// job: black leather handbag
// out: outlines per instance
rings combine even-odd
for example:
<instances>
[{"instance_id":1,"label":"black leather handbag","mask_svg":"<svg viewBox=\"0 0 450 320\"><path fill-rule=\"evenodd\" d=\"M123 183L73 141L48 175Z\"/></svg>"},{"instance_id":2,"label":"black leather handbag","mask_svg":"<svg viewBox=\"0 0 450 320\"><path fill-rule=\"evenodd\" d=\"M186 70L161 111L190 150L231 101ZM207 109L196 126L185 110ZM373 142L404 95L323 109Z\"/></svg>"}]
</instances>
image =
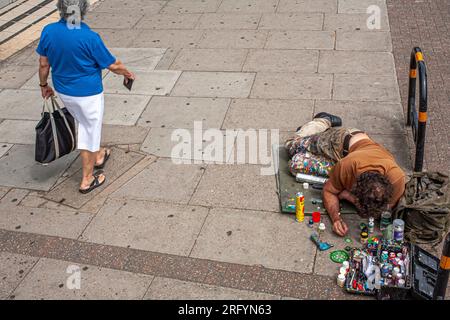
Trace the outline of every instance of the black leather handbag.
<instances>
[{"instance_id":1,"label":"black leather handbag","mask_svg":"<svg viewBox=\"0 0 450 320\"><path fill-rule=\"evenodd\" d=\"M35 158L36 161L43 164L47 164L70 153L76 149L75 121L73 117L66 108L61 108L56 100L56 96L49 99L45 99L43 108L42 117L35 129L36 133Z\"/></svg>"}]
</instances>

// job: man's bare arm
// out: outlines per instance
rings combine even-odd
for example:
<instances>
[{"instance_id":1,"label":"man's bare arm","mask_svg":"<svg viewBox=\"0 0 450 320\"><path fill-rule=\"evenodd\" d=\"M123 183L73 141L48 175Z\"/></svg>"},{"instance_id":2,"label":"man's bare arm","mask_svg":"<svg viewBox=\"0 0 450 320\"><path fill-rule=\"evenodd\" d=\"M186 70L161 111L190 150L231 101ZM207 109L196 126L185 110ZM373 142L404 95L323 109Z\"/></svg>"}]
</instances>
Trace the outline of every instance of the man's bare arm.
<instances>
[{"instance_id":1,"label":"man's bare arm","mask_svg":"<svg viewBox=\"0 0 450 320\"><path fill-rule=\"evenodd\" d=\"M323 200L325 208L333 222L340 218L339 214L340 210L340 206L339 199L338 195L341 193L339 190L335 189L331 182L327 181L324 186L323 191Z\"/></svg>"},{"instance_id":2,"label":"man's bare arm","mask_svg":"<svg viewBox=\"0 0 450 320\"><path fill-rule=\"evenodd\" d=\"M323 190L323 199L325 208L327 211L333 224L333 230L337 235L343 236L349 231L347 226L340 216L340 209L339 196L341 191L336 189L329 180L325 184Z\"/></svg>"},{"instance_id":3,"label":"man's bare arm","mask_svg":"<svg viewBox=\"0 0 450 320\"><path fill-rule=\"evenodd\" d=\"M357 198L350 192L346 190L342 190L344 191L340 192L338 196L340 200L345 200L355 205L357 204Z\"/></svg>"}]
</instances>

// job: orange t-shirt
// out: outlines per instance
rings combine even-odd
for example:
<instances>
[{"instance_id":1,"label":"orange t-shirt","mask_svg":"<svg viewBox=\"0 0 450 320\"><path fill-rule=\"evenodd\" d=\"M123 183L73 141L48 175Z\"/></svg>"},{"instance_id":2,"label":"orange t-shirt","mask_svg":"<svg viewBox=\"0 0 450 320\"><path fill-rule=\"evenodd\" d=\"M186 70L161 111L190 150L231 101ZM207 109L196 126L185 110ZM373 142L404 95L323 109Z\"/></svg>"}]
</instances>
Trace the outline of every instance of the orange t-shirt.
<instances>
[{"instance_id":1,"label":"orange t-shirt","mask_svg":"<svg viewBox=\"0 0 450 320\"><path fill-rule=\"evenodd\" d=\"M396 162L392 154L379 144L369 139L363 139L352 145L347 156L338 162L331 171L329 180L335 188L341 191L346 190L350 191L356 182L358 176L362 173L369 171L374 171L386 176L393 186L394 191L390 203L395 204L403 194L405 189L405 174Z\"/></svg>"}]
</instances>

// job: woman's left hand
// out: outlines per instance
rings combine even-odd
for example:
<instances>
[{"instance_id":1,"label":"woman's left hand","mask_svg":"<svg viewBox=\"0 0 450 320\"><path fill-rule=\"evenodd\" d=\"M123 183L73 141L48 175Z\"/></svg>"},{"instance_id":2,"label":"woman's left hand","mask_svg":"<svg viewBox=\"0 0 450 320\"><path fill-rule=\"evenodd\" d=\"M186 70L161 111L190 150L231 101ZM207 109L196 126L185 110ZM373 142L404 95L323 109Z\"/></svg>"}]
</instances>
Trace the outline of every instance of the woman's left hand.
<instances>
[{"instance_id":1,"label":"woman's left hand","mask_svg":"<svg viewBox=\"0 0 450 320\"><path fill-rule=\"evenodd\" d=\"M44 87L41 87L41 93L43 98L46 99L53 96L54 94L54 92L52 88L48 85Z\"/></svg>"}]
</instances>

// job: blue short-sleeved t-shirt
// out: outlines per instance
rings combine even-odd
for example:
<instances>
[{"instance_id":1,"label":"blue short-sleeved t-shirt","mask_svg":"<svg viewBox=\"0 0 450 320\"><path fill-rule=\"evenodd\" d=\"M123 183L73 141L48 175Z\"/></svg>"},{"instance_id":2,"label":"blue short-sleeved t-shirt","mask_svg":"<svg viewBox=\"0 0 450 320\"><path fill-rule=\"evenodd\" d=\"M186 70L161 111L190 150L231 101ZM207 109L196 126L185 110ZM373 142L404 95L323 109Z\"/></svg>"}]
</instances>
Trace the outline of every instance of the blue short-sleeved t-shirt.
<instances>
[{"instance_id":1,"label":"blue short-sleeved t-shirt","mask_svg":"<svg viewBox=\"0 0 450 320\"><path fill-rule=\"evenodd\" d=\"M47 57L52 70L52 78L55 89L59 93L71 96L89 96L98 94L103 92L102 77L102 70L108 67L117 60L109 51L104 44L100 36L89 28L85 23L81 23L80 28L69 28L63 18L59 22L53 23L46 26L42 32L39 44L36 50L39 55Z\"/></svg>"}]
</instances>

